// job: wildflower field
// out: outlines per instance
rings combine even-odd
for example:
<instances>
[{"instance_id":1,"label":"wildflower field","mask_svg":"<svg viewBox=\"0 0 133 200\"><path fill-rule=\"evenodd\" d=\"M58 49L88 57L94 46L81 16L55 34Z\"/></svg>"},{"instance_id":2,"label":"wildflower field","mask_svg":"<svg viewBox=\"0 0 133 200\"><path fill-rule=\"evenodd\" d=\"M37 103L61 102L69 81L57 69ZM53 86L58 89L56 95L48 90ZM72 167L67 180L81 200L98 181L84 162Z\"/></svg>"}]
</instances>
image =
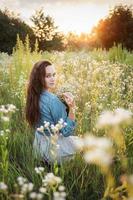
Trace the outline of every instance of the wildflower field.
<instances>
[{"instance_id":1,"label":"wildflower field","mask_svg":"<svg viewBox=\"0 0 133 200\"><path fill-rule=\"evenodd\" d=\"M3 53L0 54L0 200L11 199L38 199L61 200L65 199L72 200L108 200L112 199L117 200L133 200L133 194L133 119L133 54L124 49L120 46L111 48L108 52L101 49L90 51L66 52L38 52L37 43L32 54L29 47L28 38L24 44L18 39L16 47L11 56ZM41 59L49 60L56 66L57 74L57 90L63 86L72 92L75 97L77 126L75 134L81 138L77 143L77 154L71 161L67 161L59 167L55 164L49 172L47 167L43 164L40 158L36 158L33 151L32 145L34 137L34 130L31 130L25 120L24 110L26 97L26 88L29 74L33 64Z\"/></svg>"}]
</instances>

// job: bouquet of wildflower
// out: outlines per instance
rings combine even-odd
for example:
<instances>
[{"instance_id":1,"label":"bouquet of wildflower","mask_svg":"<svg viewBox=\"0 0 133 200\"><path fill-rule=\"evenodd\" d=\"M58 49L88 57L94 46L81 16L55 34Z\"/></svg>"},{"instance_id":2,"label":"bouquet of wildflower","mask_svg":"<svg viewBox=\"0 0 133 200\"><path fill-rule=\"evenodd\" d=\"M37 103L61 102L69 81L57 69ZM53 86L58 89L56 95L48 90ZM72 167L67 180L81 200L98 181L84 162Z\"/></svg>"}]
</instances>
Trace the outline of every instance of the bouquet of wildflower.
<instances>
[{"instance_id":1,"label":"bouquet of wildflower","mask_svg":"<svg viewBox=\"0 0 133 200\"><path fill-rule=\"evenodd\" d=\"M68 115L69 112L69 107L65 100L65 98L64 93L68 94L73 97L74 97L73 93L69 87L64 86L64 87L59 88L57 92L56 93L57 97L63 102L61 103L64 103L66 107L66 111Z\"/></svg>"}]
</instances>

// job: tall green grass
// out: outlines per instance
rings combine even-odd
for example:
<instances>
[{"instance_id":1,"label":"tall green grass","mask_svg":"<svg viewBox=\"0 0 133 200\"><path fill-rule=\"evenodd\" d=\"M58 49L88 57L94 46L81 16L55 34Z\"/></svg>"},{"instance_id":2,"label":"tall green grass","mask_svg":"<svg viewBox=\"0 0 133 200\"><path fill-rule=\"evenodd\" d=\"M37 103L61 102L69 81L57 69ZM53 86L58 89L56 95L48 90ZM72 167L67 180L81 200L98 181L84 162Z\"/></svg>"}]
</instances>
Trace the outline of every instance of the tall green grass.
<instances>
[{"instance_id":1,"label":"tall green grass","mask_svg":"<svg viewBox=\"0 0 133 200\"><path fill-rule=\"evenodd\" d=\"M78 126L75 132L76 135L83 135L87 132L97 135L103 135L103 131L99 132L95 126L97 118L100 112L105 109L114 109L118 107L123 107L133 111L133 73L132 69L133 63L133 54L128 52L120 46L114 47L107 52L104 50L98 49L91 52L82 51L80 52L38 52L37 42L35 45L35 49L32 53L29 46L28 36L24 45L18 37L16 47L11 56L1 53L0 58L0 105L10 103L14 104L19 110L13 116L11 120L10 127L11 131L8 144L9 158L8 183L10 192L13 192L16 179L19 176L23 176L28 178L28 180L34 182L37 188L40 181L34 170L35 166L43 165L40 158L36 159L33 152L32 145L34 138L34 130L30 129L25 120L24 110L25 104L27 83L30 71L34 63L41 59L47 59L54 63L56 67L58 76L57 83L57 89L63 84L69 88L75 95L77 108L76 117L78 122ZM67 191L69 200L99 200L102 196L105 185L104 178L99 169L95 166L86 164L81 156L77 155L74 160L66 162L59 170L58 173L62 178ZM125 133L130 174L133 173L133 132L132 127L126 128ZM116 162L114 173L117 179L121 172L118 161L118 163ZM49 170L45 167L46 172Z\"/></svg>"}]
</instances>

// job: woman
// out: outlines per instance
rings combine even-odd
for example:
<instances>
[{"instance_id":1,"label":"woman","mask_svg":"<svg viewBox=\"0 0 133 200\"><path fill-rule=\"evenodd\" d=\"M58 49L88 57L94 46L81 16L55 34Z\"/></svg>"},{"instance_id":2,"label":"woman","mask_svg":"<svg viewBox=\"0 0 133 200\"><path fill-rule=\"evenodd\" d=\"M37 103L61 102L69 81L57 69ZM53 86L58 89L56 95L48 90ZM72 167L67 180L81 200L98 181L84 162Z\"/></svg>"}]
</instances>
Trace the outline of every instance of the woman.
<instances>
[{"instance_id":1,"label":"woman","mask_svg":"<svg viewBox=\"0 0 133 200\"><path fill-rule=\"evenodd\" d=\"M66 105L52 92L55 86L56 76L55 66L48 61L43 60L38 62L34 65L30 75L29 80L27 91L26 108L26 118L30 126L35 129L35 137L33 145L35 151L41 155L45 161L49 162L48 163L57 161L59 163L66 159L72 158L76 152L76 148L74 144L74 140L75 140L77 136L71 136L74 134L74 130L76 126L75 115L75 102L71 93L63 93ZM58 145L56 157L52 157L51 153L51 135L47 128L44 130L44 134L40 131L39 127L44 126L44 122L48 122L52 125L56 125L61 118L66 124L59 131L56 148Z\"/></svg>"}]
</instances>

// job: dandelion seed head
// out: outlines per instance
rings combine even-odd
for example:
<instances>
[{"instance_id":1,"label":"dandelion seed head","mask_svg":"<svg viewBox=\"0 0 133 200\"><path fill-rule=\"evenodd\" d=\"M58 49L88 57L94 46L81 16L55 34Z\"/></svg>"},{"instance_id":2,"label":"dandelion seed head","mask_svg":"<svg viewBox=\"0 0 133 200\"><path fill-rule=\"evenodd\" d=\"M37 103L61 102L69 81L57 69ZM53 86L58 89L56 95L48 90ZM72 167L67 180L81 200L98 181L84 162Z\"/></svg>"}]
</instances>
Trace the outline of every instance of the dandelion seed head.
<instances>
[{"instance_id":1,"label":"dandelion seed head","mask_svg":"<svg viewBox=\"0 0 133 200\"><path fill-rule=\"evenodd\" d=\"M44 172L44 167L35 167L35 172L38 174L42 174L40 173Z\"/></svg>"},{"instance_id":2,"label":"dandelion seed head","mask_svg":"<svg viewBox=\"0 0 133 200\"><path fill-rule=\"evenodd\" d=\"M97 126L99 128L103 128L109 126L121 125L119 124L130 122L131 119L133 114L131 111L126 110L122 108L117 108L114 112L110 111L103 111L99 117L98 119Z\"/></svg>"},{"instance_id":3,"label":"dandelion seed head","mask_svg":"<svg viewBox=\"0 0 133 200\"><path fill-rule=\"evenodd\" d=\"M5 116L1 116L1 119L5 122L9 122L9 117Z\"/></svg>"},{"instance_id":4,"label":"dandelion seed head","mask_svg":"<svg viewBox=\"0 0 133 200\"><path fill-rule=\"evenodd\" d=\"M55 198L59 198L60 197L60 193L56 191L56 192L53 193L54 197Z\"/></svg>"},{"instance_id":5,"label":"dandelion seed head","mask_svg":"<svg viewBox=\"0 0 133 200\"><path fill-rule=\"evenodd\" d=\"M90 163L100 165L109 166L111 164L112 160L112 155L100 149L96 149L90 152L89 151L84 154L84 158L87 163ZM101 159L102 157L102 161Z\"/></svg>"},{"instance_id":6,"label":"dandelion seed head","mask_svg":"<svg viewBox=\"0 0 133 200\"><path fill-rule=\"evenodd\" d=\"M52 173L48 173L45 177L44 182L45 182L49 185L51 186L54 185L58 184L62 182L62 179L61 178L56 176Z\"/></svg>"},{"instance_id":7,"label":"dandelion seed head","mask_svg":"<svg viewBox=\"0 0 133 200\"><path fill-rule=\"evenodd\" d=\"M0 182L0 190L6 191L8 187L7 186L4 182Z\"/></svg>"},{"instance_id":8,"label":"dandelion seed head","mask_svg":"<svg viewBox=\"0 0 133 200\"><path fill-rule=\"evenodd\" d=\"M41 193L46 193L47 191L48 190L44 187L40 187L39 190Z\"/></svg>"},{"instance_id":9,"label":"dandelion seed head","mask_svg":"<svg viewBox=\"0 0 133 200\"><path fill-rule=\"evenodd\" d=\"M60 197L61 197L65 198L66 196L66 192L62 192L60 193Z\"/></svg>"},{"instance_id":10,"label":"dandelion seed head","mask_svg":"<svg viewBox=\"0 0 133 200\"><path fill-rule=\"evenodd\" d=\"M43 198L43 194L41 193L37 193L36 198L38 200L42 199Z\"/></svg>"},{"instance_id":11,"label":"dandelion seed head","mask_svg":"<svg viewBox=\"0 0 133 200\"><path fill-rule=\"evenodd\" d=\"M29 195L31 199L36 199L37 195L37 193L35 192L31 192Z\"/></svg>"},{"instance_id":12,"label":"dandelion seed head","mask_svg":"<svg viewBox=\"0 0 133 200\"><path fill-rule=\"evenodd\" d=\"M27 180L27 179L20 176L17 178L17 180L19 185L22 186Z\"/></svg>"},{"instance_id":13,"label":"dandelion seed head","mask_svg":"<svg viewBox=\"0 0 133 200\"><path fill-rule=\"evenodd\" d=\"M63 191L65 190L65 187L62 185L61 184L58 188L58 190L62 192Z\"/></svg>"}]
</instances>

